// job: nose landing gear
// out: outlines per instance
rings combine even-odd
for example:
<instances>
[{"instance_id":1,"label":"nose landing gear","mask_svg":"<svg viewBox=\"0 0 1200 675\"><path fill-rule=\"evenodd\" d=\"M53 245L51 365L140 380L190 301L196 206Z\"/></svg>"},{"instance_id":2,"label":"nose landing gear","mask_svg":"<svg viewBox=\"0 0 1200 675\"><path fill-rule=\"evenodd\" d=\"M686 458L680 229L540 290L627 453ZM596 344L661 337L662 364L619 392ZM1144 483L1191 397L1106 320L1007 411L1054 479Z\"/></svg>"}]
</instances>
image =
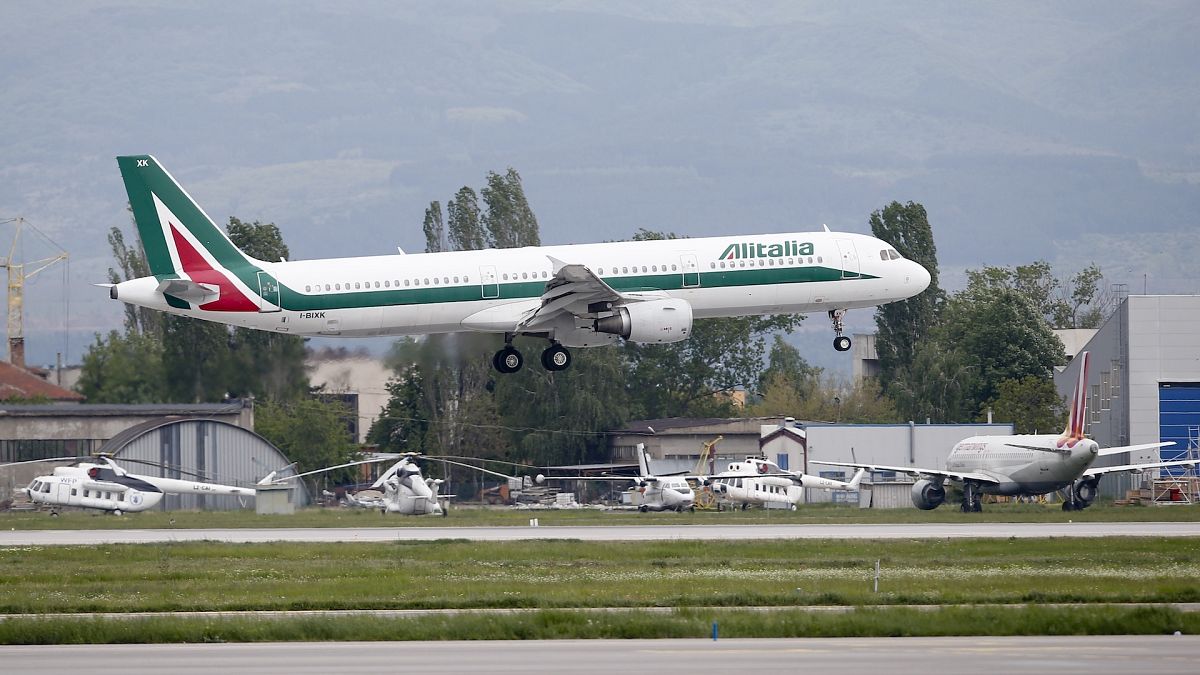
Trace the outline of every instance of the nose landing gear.
<instances>
[{"instance_id":1,"label":"nose landing gear","mask_svg":"<svg viewBox=\"0 0 1200 675\"><path fill-rule=\"evenodd\" d=\"M850 338L842 335L844 328L843 318L847 310L843 309L835 309L828 312L835 334L834 345L835 350L842 352L848 351L852 347L852 342Z\"/></svg>"}]
</instances>

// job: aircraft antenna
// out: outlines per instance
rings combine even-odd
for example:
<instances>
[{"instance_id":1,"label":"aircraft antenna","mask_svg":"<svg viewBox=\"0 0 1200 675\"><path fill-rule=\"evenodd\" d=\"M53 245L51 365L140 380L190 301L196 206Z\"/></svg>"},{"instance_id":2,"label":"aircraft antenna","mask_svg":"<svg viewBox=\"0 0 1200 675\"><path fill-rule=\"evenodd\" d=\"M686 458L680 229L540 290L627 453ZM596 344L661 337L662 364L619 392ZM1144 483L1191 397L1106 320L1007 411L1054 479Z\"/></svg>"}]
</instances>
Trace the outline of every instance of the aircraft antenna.
<instances>
[{"instance_id":1,"label":"aircraft antenna","mask_svg":"<svg viewBox=\"0 0 1200 675\"><path fill-rule=\"evenodd\" d=\"M51 239L22 217L18 217L0 222L1 223L14 223L14 233L8 256L0 259L0 266L6 269L8 278L7 293L7 329L8 359L10 363L21 368L25 368L25 356L23 326L23 292L26 281L58 262L67 260L68 254ZM59 252L44 259L28 262L18 260L18 252L22 230L27 226Z\"/></svg>"}]
</instances>

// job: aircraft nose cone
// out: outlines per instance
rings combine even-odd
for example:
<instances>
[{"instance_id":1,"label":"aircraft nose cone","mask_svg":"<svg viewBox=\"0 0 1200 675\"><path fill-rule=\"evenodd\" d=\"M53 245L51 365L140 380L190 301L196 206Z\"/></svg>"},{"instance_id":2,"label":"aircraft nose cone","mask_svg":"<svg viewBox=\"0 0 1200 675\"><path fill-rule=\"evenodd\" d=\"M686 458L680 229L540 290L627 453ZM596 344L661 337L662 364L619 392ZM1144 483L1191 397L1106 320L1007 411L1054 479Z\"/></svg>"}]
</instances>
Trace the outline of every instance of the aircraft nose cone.
<instances>
[{"instance_id":1,"label":"aircraft nose cone","mask_svg":"<svg viewBox=\"0 0 1200 675\"><path fill-rule=\"evenodd\" d=\"M910 275L909 283L914 286L914 295L918 294L928 288L931 282L931 273L918 263L910 261L912 265L913 269Z\"/></svg>"}]
</instances>

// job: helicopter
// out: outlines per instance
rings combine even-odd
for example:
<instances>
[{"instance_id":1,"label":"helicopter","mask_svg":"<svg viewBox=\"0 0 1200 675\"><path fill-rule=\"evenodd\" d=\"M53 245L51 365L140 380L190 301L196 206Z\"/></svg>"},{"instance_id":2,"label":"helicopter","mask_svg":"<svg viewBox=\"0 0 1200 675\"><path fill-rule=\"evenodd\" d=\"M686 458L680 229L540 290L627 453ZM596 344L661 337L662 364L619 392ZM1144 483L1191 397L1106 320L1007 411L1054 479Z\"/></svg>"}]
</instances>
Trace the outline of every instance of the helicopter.
<instances>
[{"instance_id":1,"label":"helicopter","mask_svg":"<svg viewBox=\"0 0 1200 675\"><path fill-rule=\"evenodd\" d=\"M346 498L349 504L364 508L378 508L381 513L394 513L404 515L447 515L450 496L438 493L443 480L423 477L420 466L416 462L417 458L431 459L472 469L506 478L510 476L440 456L429 456L418 453L389 454L377 457L331 466L273 480L271 484L279 484L299 478L347 467L398 460L375 480L369 489L382 491L382 497L378 498L347 493Z\"/></svg>"},{"instance_id":2,"label":"helicopter","mask_svg":"<svg viewBox=\"0 0 1200 675\"><path fill-rule=\"evenodd\" d=\"M711 477L713 490L722 502L744 510L750 505L766 507L770 503L795 510L803 501L804 488L837 491L857 491L865 472L861 469L847 482L840 481L782 469L775 463L759 457L747 456L744 462L730 464L727 470Z\"/></svg>"},{"instance_id":3,"label":"helicopter","mask_svg":"<svg viewBox=\"0 0 1200 675\"><path fill-rule=\"evenodd\" d=\"M57 517L59 507L73 507L100 510L117 515L148 510L159 504L165 494L196 494L252 497L257 494L254 488L135 474L119 466L110 456L103 455L67 466L55 467L51 474L35 477L27 487L21 489L33 503L49 506L51 515ZM80 459L75 457L62 457L4 464L0 468L14 465ZM272 472L257 483L266 486L275 480L276 472Z\"/></svg>"}]
</instances>

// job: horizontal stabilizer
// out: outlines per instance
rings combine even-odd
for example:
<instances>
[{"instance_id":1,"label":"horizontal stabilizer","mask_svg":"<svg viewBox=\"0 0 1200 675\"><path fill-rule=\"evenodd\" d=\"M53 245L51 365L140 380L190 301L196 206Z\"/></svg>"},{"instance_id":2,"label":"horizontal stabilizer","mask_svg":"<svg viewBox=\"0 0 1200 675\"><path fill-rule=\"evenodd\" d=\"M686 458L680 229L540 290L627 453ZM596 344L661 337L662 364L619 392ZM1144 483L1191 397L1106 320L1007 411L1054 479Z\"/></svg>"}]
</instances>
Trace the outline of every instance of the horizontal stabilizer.
<instances>
[{"instance_id":1,"label":"horizontal stabilizer","mask_svg":"<svg viewBox=\"0 0 1200 675\"><path fill-rule=\"evenodd\" d=\"M161 282L157 288L158 292L195 304L204 304L215 300L220 297L219 289L214 286L183 279L172 279Z\"/></svg>"},{"instance_id":2,"label":"horizontal stabilizer","mask_svg":"<svg viewBox=\"0 0 1200 675\"><path fill-rule=\"evenodd\" d=\"M1100 457L1130 452L1173 446L1176 442L1172 441L1170 442L1164 442L1112 447L1100 449L1098 453Z\"/></svg>"}]
</instances>

